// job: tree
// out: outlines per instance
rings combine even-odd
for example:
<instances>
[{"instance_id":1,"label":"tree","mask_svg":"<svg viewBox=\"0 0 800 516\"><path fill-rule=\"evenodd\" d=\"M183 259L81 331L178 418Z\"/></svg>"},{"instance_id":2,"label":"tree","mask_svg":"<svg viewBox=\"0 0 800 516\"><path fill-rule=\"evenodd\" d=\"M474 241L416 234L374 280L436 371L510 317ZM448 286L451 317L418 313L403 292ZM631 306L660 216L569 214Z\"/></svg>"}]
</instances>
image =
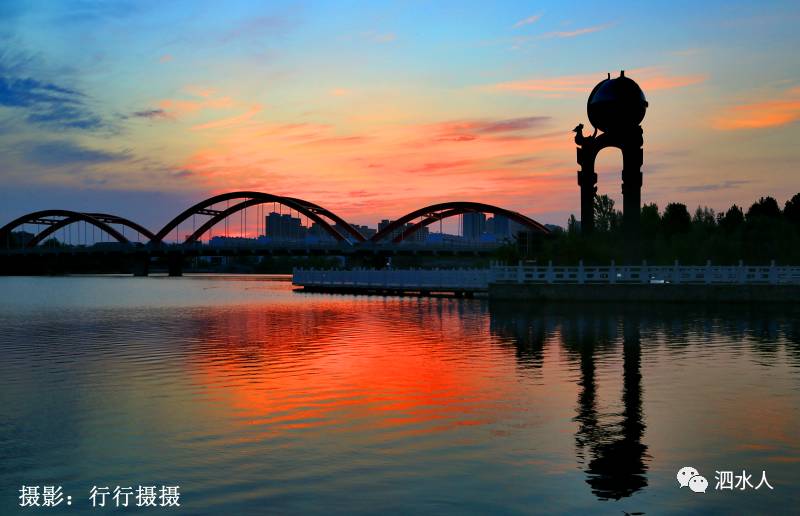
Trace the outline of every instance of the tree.
<instances>
[{"instance_id":1,"label":"tree","mask_svg":"<svg viewBox=\"0 0 800 516\"><path fill-rule=\"evenodd\" d=\"M650 204L646 204L642 207L640 225L642 235L653 237L658 231L661 222L661 218L658 207L654 202Z\"/></svg>"},{"instance_id":2,"label":"tree","mask_svg":"<svg viewBox=\"0 0 800 516\"><path fill-rule=\"evenodd\" d=\"M716 224L716 218L714 210L707 207L702 208L698 206L692 219L692 223L695 227L707 229L713 229Z\"/></svg>"},{"instance_id":3,"label":"tree","mask_svg":"<svg viewBox=\"0 0 800 516\"><path fill-rule=\"evenodd\" d=\"M685 204L680 203L669 203L666 207L662 219L662 227L665 233L669 236L681 233L685 233L689 231L691 227L691 217Z\"/></svg>"},{"instance_id":4,"label":"tree","mask_svg":"<svg viewBox=\"0 0 800 516\"><path fill-rule=\"evenodd\" d=\"M607 232L616 227L617 215L614 209L614 200L605 194L603 195L595 195L594 202L595 228L599 231Z\"/></svg>"},{"instance_id":5,"label":"tree","mask_svg":"<svg viewBox=\"0 0 800 516\"><path fill-rule=\"evenodd\" d=\"M794 195L791 199L786 202L783 212L785 219L789 222L799 227L800 227L800 193Z\"/></svg>"},{"instance_id":6,"label":"tree","mask_svg":"<svg viewBox=\"0 0 800 516\"><path fill-rule=\"evenodd\" d=\"M772 197L768 196L766 197L762 197L749 208L746 217L747 221L750 222L759 217L768 218L781 218L781 211L777 201Z\"/></svg>"},{"instance_id":7,"label":"tree","mask_svg":"<svg viewBox=\"0 0 800 516\"><path fill-rule=\"evenodd\" d=\"M55 248L62 247L63 245L60 241L53 237L52 237L45 240L40 244L44 247L50 247Z\"/></svg>"},{"instance_id":8,"label":"tree","mask_svg":"<svg viewBox=\"0 0 800 516\"><path fill-rule=\"evenodd\" d=\"M577 220L574 214L571 214L568 220L567 226L567 230L569 234L577 234L580 228L580 224Z\"/></svg>"},{"instance_id":9,"label":"tree","mask_svg":"<svg viewBox=\"0 0 800 516\"><path fill-rule=\"evenodd\" d=\"M724 214L720 214L718 224L723 230L730 232L741 226L744 222L744 215L742 209L735 204L734 203Z\"/></svg>"}]
</instances>

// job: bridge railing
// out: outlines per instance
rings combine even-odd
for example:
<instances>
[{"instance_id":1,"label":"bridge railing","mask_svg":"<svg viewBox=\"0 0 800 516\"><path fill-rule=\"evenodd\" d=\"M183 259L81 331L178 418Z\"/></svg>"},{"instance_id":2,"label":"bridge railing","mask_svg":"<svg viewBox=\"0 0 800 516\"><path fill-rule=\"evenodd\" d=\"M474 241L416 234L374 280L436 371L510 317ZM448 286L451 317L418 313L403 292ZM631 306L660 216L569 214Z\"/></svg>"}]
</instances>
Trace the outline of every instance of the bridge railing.
<instances>
[{"instance_id":1,"label":"bridge railing","mask_svg":"<svg viewBox=\"0 0 800 516\"><path fill-rule=\"evenodd\" d=\"M576 266L531 265L521 263L514 266L492 265L491 282L504 283L551 283L596 284L636 283L645 284L800 284L800 267L778 266L773 262L767 266L747 266L741 263L735 266L715 266L710 263L700 266L681 265L677 262L670 266L654 266L646 264L631 266L618 266L613 263L608 266L584 266L581 262Z\"/></svg>"},{"instance_id":2,"label":"bridge railing","mask_svg":"<svg viewBox=\"0 0 800 516\"><path fill-rule=\"evenodd\" d=\"M295 268L293 272L293 284L306 287L361 288L421 290L438 291L469 290L483 290L487 289L491 273L491 269L363 269L341 270L307 269Z\"/></svg>"}]
</instances>

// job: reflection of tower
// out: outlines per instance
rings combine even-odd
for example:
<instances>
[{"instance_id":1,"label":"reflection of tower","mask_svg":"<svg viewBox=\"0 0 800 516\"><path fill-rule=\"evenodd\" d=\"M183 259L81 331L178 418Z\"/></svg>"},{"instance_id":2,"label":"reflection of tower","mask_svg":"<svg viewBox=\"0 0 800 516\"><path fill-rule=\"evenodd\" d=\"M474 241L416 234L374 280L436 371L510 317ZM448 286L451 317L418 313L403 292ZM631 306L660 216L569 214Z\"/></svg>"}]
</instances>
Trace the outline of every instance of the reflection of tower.
<instances>
[{"instance_id":1,"label":"reflection of tower","mask_svg":"<svg viewBox=\"0 0 800 516\"><path fill-rule=\"evenodd\" d=\"M648 104L642 91L636 82L624 76L624 70L618 78L602 80L592 91L587 104L587 110L590 122L596 129L595 134L591 136L583 136L583 124L576 126L577 161L581 168L578 172L578 183L581 189L581 229L586 235L594 230L594 199L597 189L597 175L595 171L595 163L598 152L607 147L615 147L621 149L623 160L622 180L623 208L623 226L628 235L633 236L638 235L641 204L641 194L642 178L641 167L643 160L643 132L640 124L644 117ZM602 131L600 135L596 135L597 130Z\"/></svg>"},{"instance_id":2,"label":"reflection of tower","mask_svg":"<svg viewBox=\"0 0 800 516\"><path fill-rule=\"evenodd\" d=\"M577 358L580 372L578 399L575 421L579 424L575 436L577 461L585 466L586 480L594 494L601 499L620 499L631 495L647 486L647 447L642 441L645 429L642 406L640 320L637 314L626 314L622 320L623 372L622 412L615 414L603 413L598 406L596 367L596 356L605 354L618 339L615 335L619 316L613 315L571 312L557 317L552 313L522 309L515 303L493 302L490 306L491 332L503 341L510 339L514 343L519 368L532 371L542 367L546 342L549 335L562 334L564 348L570 355Z\"/></svg>"},{"instance_id":3,"label":"reflection of tower","mask_svg":"<svg viewBox=\"0 0 800 516\"><path fill-rule=\"evenodd\" d=\"M626 317L624 321L623 354L623 406L622 419L618 426L610 425L603 431L604 438L592 444L593 458L589 463L587 471L588 477L587 481L596 495L601 498L612 498L617 499L628 496L647 486L645 457L648 447L641 442L645 427L642 416L641 371L641 352L639 324L638 319Z\"/></svg>"},{"instance_id":4,"label":"reflection of tower","mask_svg":"<svg viewBox=\"0 0 800 516\"><path fill-rule=\"evenodd\" d=\"M584 334L580 342L581 391L579 395L578 417L579 429L576 435L576 442L580 449L588 447L590 455L586 470L588 483L595 495L602 499L618 499L629 496L647 485L645 460L647 448L642 442L645 426L643 420L640 365L641 361L639 318L626 316L623 323L623 384L621 421L601 421L598 415L596 396L594 352L594 342L597 336Z\"/></svg>"}]
</instances>

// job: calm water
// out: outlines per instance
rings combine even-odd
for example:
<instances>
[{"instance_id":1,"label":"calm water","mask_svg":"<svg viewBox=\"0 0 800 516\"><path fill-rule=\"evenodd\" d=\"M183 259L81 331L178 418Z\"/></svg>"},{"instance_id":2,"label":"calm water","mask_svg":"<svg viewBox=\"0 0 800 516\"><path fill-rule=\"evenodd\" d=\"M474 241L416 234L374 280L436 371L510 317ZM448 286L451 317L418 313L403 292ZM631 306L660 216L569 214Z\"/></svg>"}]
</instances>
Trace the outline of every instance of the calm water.
<instances>
[{"instance_id":1,"label":"calm water","mask_svg":"<svg viewBox=\"0 0 800 516\"><path fill-rule=\"evenodd\" d=\"M182 514L224 514L367 512L418 513L675 513L788 512L800 504L800 316L785 309L766 311L670 307L640 308L497 305L480 300L355 297L294 293L286 278L208 277L165 278L73 277L65 278L0 278L0 514L101 513L114 510L91 509L88 493L92 486L180 485ZM73 506L34 511L17 507L20 485L62 485ZM774 490L716 491L714 475L721 470L750 473L755 486L764 470ZM695 466L711 485L704 495L679 488L675 475L681 466Z\"/></svg>"}]
</instances>

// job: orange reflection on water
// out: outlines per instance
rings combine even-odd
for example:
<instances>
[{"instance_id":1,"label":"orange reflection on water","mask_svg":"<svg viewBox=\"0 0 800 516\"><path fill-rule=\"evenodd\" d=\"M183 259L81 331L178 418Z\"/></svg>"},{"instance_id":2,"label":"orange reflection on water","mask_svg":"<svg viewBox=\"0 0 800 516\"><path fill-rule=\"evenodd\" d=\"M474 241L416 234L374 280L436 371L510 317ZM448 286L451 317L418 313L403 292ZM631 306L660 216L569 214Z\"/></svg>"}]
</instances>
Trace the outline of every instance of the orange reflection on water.
<instances>
[{"instance_id":1,"label":"orange reflection on water","mask_svg":"<svg viewBox=\"0 0 800 516\"><path fill-rule=\"evenodd\" d=\"M220 407L234 415L238 424L258 427L263 435L242 437L248 439L295 431L383 430L410 436L448 430L455 427L489 424L513 407L497 401L509 398L507 391L515 387L507 381L515 366L512 356L499 345L487 350L487 342L478 342L474 335L488 334L488 315L479 311L461 313L458 300L416 300L388 299L376 307L375 301L344 303L316 299L310 309L296 310L289 306L271 305L223 313L211 312L195 338L208 348L192 366L199 385L209 386ZM475 346L482 346L480 369L474 365Z\"/></svg>"}]
</instances>

